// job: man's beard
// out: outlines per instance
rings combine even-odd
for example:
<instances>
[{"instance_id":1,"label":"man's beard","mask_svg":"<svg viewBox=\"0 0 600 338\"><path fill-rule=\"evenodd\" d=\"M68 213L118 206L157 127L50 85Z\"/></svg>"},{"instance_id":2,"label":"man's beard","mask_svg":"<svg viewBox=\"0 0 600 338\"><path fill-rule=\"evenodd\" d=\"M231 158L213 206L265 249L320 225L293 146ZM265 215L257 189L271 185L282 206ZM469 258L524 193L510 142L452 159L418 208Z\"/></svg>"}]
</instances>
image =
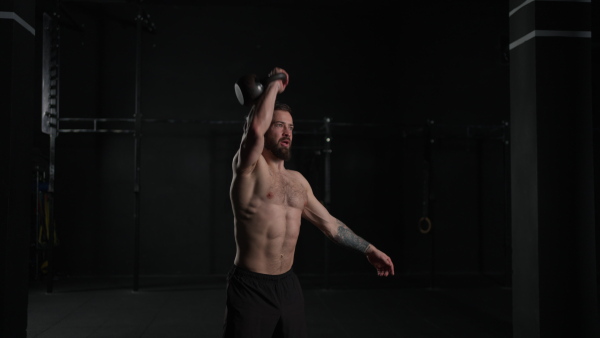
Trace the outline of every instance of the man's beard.
<instances>
[{"instance_id":1,"label":"man's beard","mask_svg":"<svg viewBox=\"0 0 600 338\"><path fill-rule=\"evenodd\" d=\"M285 161L287 161L291 159L291 150L288 146L287 148L279 146L279 142L266 142L265 147L267 149L271 151L276 157ZM291 147L291 142L290 145Z\"/></svg>"}]
</instances>

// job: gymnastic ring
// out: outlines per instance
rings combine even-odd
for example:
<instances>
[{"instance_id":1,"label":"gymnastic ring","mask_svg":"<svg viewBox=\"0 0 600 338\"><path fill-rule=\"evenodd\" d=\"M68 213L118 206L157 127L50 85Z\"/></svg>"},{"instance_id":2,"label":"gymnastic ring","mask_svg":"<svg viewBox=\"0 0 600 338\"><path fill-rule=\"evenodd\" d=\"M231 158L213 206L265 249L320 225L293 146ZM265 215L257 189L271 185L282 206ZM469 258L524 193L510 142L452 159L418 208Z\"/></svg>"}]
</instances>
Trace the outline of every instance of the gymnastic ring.
<instances>
[{"instance_id":1,"label":"gymnastic ring","mask_svg":"<svg viewBox=\"0 0 600 338\"><path fill-rule=\"evenodd\" d=\"M428 217L424 216L419 219L418 226L419 230L422 234L426 234L430 232L432 227L431 222L431 221ZM423 228L422 224L425 223L426 223L427 227Z\"/></svg>"}]
</instances>

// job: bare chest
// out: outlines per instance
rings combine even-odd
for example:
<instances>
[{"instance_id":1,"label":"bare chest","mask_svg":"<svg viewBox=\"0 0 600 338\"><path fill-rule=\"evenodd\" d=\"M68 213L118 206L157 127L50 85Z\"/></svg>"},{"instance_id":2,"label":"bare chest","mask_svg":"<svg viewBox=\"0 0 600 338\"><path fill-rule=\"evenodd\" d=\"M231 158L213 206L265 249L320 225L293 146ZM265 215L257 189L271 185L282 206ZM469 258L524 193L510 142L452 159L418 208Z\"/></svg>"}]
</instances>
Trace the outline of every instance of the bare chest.
<instances>
[{"instance_id":1,"label":"bare chest","mask_svg":"<svg viewBox=\"0 0 600 338\"><path fill-rule=\"evenodd\" d=\"M274 203L285 205L297 208L303 208L307 200L307 194L305 189L299 181L294 179L292 175L286 174L278 174L270 173L270 182L266 197Z\"/></svg>"}]
</instances>

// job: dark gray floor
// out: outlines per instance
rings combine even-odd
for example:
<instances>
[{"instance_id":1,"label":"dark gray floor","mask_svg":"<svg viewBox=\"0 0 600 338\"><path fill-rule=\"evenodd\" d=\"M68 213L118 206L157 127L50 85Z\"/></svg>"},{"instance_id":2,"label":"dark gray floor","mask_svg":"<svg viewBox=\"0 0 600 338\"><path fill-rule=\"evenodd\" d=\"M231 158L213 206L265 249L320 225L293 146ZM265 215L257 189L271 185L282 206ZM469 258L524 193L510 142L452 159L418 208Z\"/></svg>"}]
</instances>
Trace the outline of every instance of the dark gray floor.
<instances>
[{"instance_id":1,"label":"dark gray floor","mask_svg":"<svg viewBox=\"0 0 600 338\"><path fill-rule=\"evenodd\" d=\"M511 317L511 290L494 282L463 280L432 284L396 282L405 278L398 275L385 281L368 277L340 276L326 281L300 276L304 289L310 338L332 337L349 338L357 337L464 338L504 338L512 336ZM30 289L28 319L28 338L147 338L220 337L224 310L224 278L218 277L180 280L175 278L140 278L138 291L133 291L133 282L129 279L117 278L101 280L89 278L65 278L53 282L50 293L46 282L32 282Z\"/></svg>"}]
</instances>

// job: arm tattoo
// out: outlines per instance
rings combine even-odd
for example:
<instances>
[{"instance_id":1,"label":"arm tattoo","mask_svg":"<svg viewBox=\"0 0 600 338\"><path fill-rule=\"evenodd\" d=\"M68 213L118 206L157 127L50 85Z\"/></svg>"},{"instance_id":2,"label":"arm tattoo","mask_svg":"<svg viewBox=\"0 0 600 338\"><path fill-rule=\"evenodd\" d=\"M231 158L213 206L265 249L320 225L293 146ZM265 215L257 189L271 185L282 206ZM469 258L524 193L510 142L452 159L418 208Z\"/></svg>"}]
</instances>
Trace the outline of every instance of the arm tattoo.
<instances>
[{"instance_id":1,"label":"arm tattoo","mask_svg":"<svg viewBox=\"0 0 600 338\"><path fill-rule=\"evenodd\" d=\"M337 230L337 234L330 238L336 243L344 246L358 251L364 254L370 244L365 240L356 234L342 222L339 220L337 220L338 226Z\"/></svg>"}]
</instances>

